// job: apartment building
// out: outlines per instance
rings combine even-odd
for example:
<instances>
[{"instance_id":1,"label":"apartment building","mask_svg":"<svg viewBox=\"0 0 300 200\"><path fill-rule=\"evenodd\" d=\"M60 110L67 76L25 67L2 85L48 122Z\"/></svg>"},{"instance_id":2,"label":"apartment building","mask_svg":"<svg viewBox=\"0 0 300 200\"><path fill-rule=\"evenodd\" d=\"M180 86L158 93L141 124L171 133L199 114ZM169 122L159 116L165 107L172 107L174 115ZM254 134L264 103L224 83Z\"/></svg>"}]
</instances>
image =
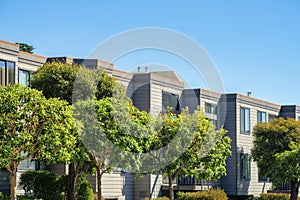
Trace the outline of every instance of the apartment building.
<instances>
[{"instance_id":1,"label":"apartment building","mask_svg":"<svg viewBox=\"0 0 300 200\"><path fill-rule=\"evenodd\" d=\"M0 81L1 85L20 83L24 85L29 85L32 72L35 71L47 61L50 62L56 61L81 64L90 68L104 67L108 73L112 75L127 88L127 94L132 100L134 105L141 110L145 110L155 116L168 107L172 106L175 112L179 112L183 108L188 107L191 112L200 106L208 118L219 128L223 127L228 131L228 135L232 140L232 155L227 158L227 175L216 181L208 181L198 180L193 177L181 178L177 179L177 184L174 188L178 191L191 191L207 189L211 187L223 188L228 195L233 198L239 196L258 195L265 192L271 188L271 184L268 178L260 176L257 164L251 160L251 149L253 146L253 136L252 132L253 128L257 123L264 122L269 122L277 117L294 118L300 120L300 107L295 105L280 105L258 99L251 97L250 92L246 95L236 94L222 94L207 90L198 88L194 89L185 89L183 83L174 71L149 72L147 68L139 68L136 73L126 72L115 69L113 64L108 62L96 59L79 59L67 57L55 57L47 58L42 56L20 52L17 44L12 43L0 40ZM129 172L115 171L111 174L105 174L103 178L103 194L106 199L118 199L122 198L127 200L136 199L143 199L146 197L154 198L167 193L167 185L163 178L160 174L154 175L147 175L142 178L134 178ZM0 192L9 193L9 175L6 170L0 168ZM18 169L18 179L20 174L29 169L38 169L37 164L28 160L23 162ZM68 168L64 165L49 165L46 169L63 174L68 173ZM87 177L92 184L95 192L97 183L95 176ZM22 188L18 188L18 193L22 193Z\"/></svg>"}]
</instances>

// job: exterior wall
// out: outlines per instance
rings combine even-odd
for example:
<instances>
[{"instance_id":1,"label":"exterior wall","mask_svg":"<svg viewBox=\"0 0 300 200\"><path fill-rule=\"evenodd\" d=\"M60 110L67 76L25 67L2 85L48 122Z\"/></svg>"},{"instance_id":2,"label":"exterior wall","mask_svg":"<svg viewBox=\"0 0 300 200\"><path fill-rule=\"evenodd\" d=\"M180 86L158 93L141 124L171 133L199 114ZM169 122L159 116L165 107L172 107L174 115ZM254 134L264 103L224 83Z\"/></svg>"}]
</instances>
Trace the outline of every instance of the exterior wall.
<instances>
[{"instance_id":1,"label":"exterior wall","mask_svg":"<svg viewBox=\"0 0 300 200\"><path fill-rule=\"evenodd\" d=\"M237 95L236 114L237 123L236 136L236 144L237 154L246 153L251 155L251 150L253 147L253 129L257 122L257 111L266 112L267 122L269 113L270 114L278 116L280 111L280 105L273 104L252 98L241 95ZM237 195L258 195L265 192L271 188L271 183L260 182L258 179L258 170L257 163L251 160L251 177L249 181L241 180L240 160L240 156L238 155L236 160L238 168L237 173L237 184L238 188ZM249 108L250 110L250 133L249 135L241 133L240 124L240 107Z\"/></svg>"},{"instance_id":2,"label":"exterior wall","mask_svg":"<svg viewBox=\"0 0 300 200\"><path fill-rule=\"evenodd\" d=\"M146 175L142 177L135 177L134 184L134 200L144 200L146 196L147 197L150 197L150 187L151 175Z\"/></svg>"},{"instance_id":3,"label":"exterior wall","mask_svg":"<svg viewBox=\"0 0 300 200\"><path fill-rule=\"evenodd\" d=\"M232 148L231 147L232 154L228 157L226 161L226 165L227 175L221 178L222 186L222 187L227 194L232 195L237 195L237 161L236 163L237 156L236 145L237 141L236 140L237 120L236 115L237 115L236 110L236 103L237 105L236 99L236 95L222 95L222 106L223 110L226 115L224 124L224 128L228 131L227 135L231 138L232 142L231 144Z\"/></svg>"},{"instance_id":4,"label":"exterior wall","mask_svg":"<svg viewBox=\"0 0 300 200\"><path fill-rule=\"evenodd\" d=\"M179 100L181 99L181 95L183 90L184 84L178 80L165 77L159 74L154 73L150 73L151 77L150 82L150 112L153 116L157 116L158 115L162 112L162 93L163 91L171 93L179 96Z\"/></svg>"}]
</instances>

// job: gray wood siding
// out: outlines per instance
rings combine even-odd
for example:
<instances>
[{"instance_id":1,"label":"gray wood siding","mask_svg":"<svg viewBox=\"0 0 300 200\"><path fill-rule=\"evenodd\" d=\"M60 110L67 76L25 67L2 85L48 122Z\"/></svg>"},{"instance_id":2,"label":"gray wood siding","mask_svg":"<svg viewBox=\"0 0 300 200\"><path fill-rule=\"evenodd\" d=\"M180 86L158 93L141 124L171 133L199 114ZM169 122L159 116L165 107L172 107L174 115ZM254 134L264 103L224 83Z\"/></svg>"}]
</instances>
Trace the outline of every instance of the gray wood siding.
<instances>
[{"instance_id":1,"label":"gray wood siding","mask_svg":"<svg viewBox=\"0 0 300 200\"><path fill-rule=\"evenodd\" d=\"M107 173L103 175L102 180L102 189L103 197L106 199L114 199L118 198L125 197L125 200L133 200L133 177L130 173L120 172L114 172L110 174ZM87 179L92 185L94 193L95 192L97 192L97 178L94 174L94 176L88 176Z\"/></svg>"},{"instance_id":2,"label":"gray wood siding","mask_svg":"<svg viewBox=\"0 0 300 200\"><path fill-rule=\"evenodd\" d=\"M222 98L223 109L225 109L226 110L225 115L226 115L224 124L224 128L228 131L227 135L231 138L232 142L232 146L231 151L232 151L232 155L228 156L227 160L226 161L226 165L227 175L223 177L222 177L221 181L222 183L222 187L227 194L230 195L235 195L236 193L236 187L237 171L236 160L237 156L236 151L236 122L237 124L236 115L236 96L234 95L223 95Z\"/></svg>"},{"instance_id":3,"label":"gray wood siding","mask_svg":"<svg viewBox=\"0 0 300 200\"><path fill-rule=\"evenodd\" d=\"M150 197L150 187L151 175L146 175L142 177L135 177L134 186L134 200L144 200L146 196L147 197Z\"/></svg>"},{"instance_id":4,"label":"gray wood siding","mask_svg":"<svg viewBox=\"0 0 300 200\"><path fill-rule=\"evenodd\" d=\"M182 89L178 88L169 87L156 81L151 81L150 94L151 103L150 104L150 111L152 115L156 116L162 112L162 93L163 91L168 92L172 94L178 95L179 100L180 100L182 91Z\"/></svg>"},{"instance_id":5,"label":"gray wood siding","mask_svg":"<svg viewBox=\"0 0 300 200\"><path fill-rule=\"evenodd\" d=\"M135 74L133 77L131 82L130 82L128 87L131 87L132 89L132 99L133 103L138 109L143 110L149 112L150 110L150 75L146 73L147 74L143 73L139 74Z\"/></svg>"},{"instance_id":6,"label":"gray wood siding","mask_svg":"<svg viewBox=\"0 0 300 200\"><path fill-rule=\"evenodd\" d=\"M4 169L0 169L0 192L5 193L3 194L8 194L10 191L10 175L8 171Z\"/></svg>"},{"instance_id":7,"label":"gray wood siding","mask_svg":"<svg viewBox=\"0 0 300 200\"><path fill-rule=\"evenodd\" d=\"M237 113L236 117L237 121L237 141L238 153L247 153L251 155L251 150L253 147L253 139L254 141L253 130L254 126L257 124L257 111L265 112L268 117L268 114L277 115L278 117L280 110L280 106L274 104L270 104L266 102L255 101L250 97L248 98L244 96L239 96L237 100ZM259 182L258 177L258 170L257 163L251 160L251 177L250 181L241 180L240 160L240 156L237 157L238 167L239 165L238 171L238 195L253 195L257 196L263 192L265 192L271 188L271 183L267 183ZM250 134L248 135L241 133L240 128L240 107L250 108Z\"/></svg>"},{"instance_id":8,"label":"gray wood siding","mask_svg":"<svg viewBox=\"0 0 300 200\"><path fill-rule=\"evenodd\" d=\"M200 104L200 89L185 89L182 93L181 101L182 103L182 108L186 108L187 107L192 114L197 108Z\"/></svg>"},{"instance_id":9,"label":"gray wood siding","mask_svg":"<svg viewBox=\"0 0 300 200\"><path fill-rule=\"evenodd\" d=\"M162 192L162 190L163 178L161 174L156 174L158 175L151 175L151 177L150 192L151 198L156 198L161 196Z\"/></svg>"}]
</instances>

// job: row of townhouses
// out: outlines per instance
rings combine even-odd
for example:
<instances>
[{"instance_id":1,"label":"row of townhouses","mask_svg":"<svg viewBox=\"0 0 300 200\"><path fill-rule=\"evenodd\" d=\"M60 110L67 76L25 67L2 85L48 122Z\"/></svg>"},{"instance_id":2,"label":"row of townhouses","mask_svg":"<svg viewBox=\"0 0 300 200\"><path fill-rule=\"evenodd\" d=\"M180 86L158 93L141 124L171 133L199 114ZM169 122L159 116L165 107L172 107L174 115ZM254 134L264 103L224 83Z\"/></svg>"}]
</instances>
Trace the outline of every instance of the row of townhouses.
<instances>
[{"instance_id":1,"label":"row of townhouses","mask_svg":"<svg viewBox=\"0 0 300 200\"><path fill-rule=\"evenodd\" d=\"M121 71L114 68L114 64L96 59L78 59L67 57L59 57L47 58L43 56L21 52L17 44L12 43L0 40L0 81L1 85L19 83L25 85L29 85L32 73L46 62L56 61L81 64L87 67L105 67L106 71L113 76L127 88L127 94L132 100L134 105L141 110L157 115L168 106L172 106L174 110L179 112L181 108L188 107L191 112L200 106L208 118L215 124L217 128L224 126L232 140L232 155L227 158L227 175L216 181L208 181L198 180L192 177L183 178L179 178L176 183L175 190L188 191L193 191L207 189L213 187L222 188L231 197L254 195L258 195L271 189L271 183L269 179L259 175L259 170L256 163L251 160L251 149L253 146L253 137L252 132L253 128L257 123L264 122L269 122L273 119L279 117L300 119L300 107L295 105L280 105L251 97L250 92L246 95L238 94L221 94L203 89L198 88L192 89L185 89L185 85L178 77L175 71L148 72L147 69L140 69L134 73ZM105 199L124 199L128 200L135 199L143 199L147 197L153 198L167 193L167 185L163 178L160 174L154 175L147 175L142 178L135 178L128 172L116 171L111 174L106 174L103 179L103 191ZM9 173L4 169L0 169L0 192L9 193ZM28 170L38 169L40 167L36 163L26 160L21 163L18 169L18 181L21 174ZM68 168L64 165L52 165L45 167L49 170L62 174L68 173ZM96 192L97 182L95 176L88 177ZM23 193L22 188L18 187L18 194Z\"/></svg>"}]
</instances>

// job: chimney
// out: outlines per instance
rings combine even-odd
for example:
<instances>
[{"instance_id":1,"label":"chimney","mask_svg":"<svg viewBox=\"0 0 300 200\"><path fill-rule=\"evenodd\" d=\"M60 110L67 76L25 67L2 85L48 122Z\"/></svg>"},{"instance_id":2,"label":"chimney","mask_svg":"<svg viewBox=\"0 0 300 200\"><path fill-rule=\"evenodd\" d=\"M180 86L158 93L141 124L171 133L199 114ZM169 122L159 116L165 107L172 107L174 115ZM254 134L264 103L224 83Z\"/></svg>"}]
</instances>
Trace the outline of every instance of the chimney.
<instances>
[{"instance_id":1,"label":"chimney","mask_svg":"<svg viewBox=\"0 0 300 200\"><path fill-rule=\"evenodd\" d=\"M148 67L145 67L145 71L147 74L148 70Z\"/></svg>"},{"instance_id":2,"label":"chimney","mask_svg":"<svg viewBox=\"0 0 300 200\"><path fill-rule=\"evenodd\" d=\"M137 69L139 73L141 71L141 67L139 67Z\"/></svg>"},{"instance_id":3,"label":"chimney","mask_svg":"<svg viewBox=\"0 0 300 200\"><path fill-rule=\"evenodd\" d=\"M247 94L248 97L251 97L252 96L252 92L248 91Z\"/></svg>"}]
</instances>

